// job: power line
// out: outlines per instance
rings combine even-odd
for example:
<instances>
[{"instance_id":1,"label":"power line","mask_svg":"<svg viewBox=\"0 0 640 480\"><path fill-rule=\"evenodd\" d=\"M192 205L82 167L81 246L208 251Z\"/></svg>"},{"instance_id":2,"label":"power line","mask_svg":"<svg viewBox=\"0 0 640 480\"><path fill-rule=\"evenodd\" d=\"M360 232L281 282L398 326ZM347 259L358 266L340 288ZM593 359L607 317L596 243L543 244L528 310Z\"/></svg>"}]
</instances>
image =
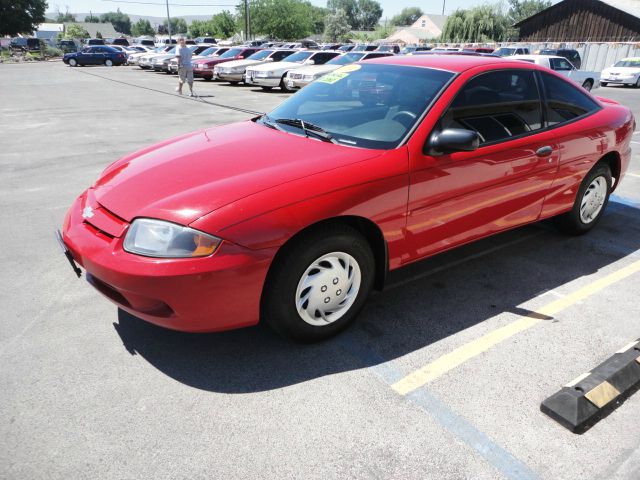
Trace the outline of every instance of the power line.
<instances>
[{"instance_id":1,"label":"power line","mask_svg":"<svg viewBox=\"0 0 640 480\"><path fill-rule=\"evenodd\" d=\"M193 4L173 3L169 3L170 6L187 7L235 7L239 4L210 4L212 3L205 4ZM161 5L163 6L167 3L163 2L140 1L136 0L103 0L101 1L116 3L134 4L153 5Z\"/></svg>"}]
</instances>

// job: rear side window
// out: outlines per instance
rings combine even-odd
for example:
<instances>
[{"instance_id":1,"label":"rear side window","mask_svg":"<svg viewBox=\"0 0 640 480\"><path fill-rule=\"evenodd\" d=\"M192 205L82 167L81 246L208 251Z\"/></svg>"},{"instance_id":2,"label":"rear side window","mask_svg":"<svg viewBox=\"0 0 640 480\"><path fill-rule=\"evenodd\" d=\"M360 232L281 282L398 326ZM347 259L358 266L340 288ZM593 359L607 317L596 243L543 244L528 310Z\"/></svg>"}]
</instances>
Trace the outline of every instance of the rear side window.
<instances>
[{"instance_id":1,"label":"rear side window","mask_svg":"<svg viewBox=\"0 0 640 480\"><path fill-rule=\"evenodd\" d=\"M441 120L441 128L461 128L475 131L479 134L482 144L492 143L533 132L542 128L542 111L540 98L533 70L501 70L480 75L470 80L460 91Z\"/></svg>"},{"instance_id":2,"label":"rear side window","mask_svg":"<svg viewBox=\"0 0 640 480\"><path fill-rule=\"evenodd\" d=\"M598 104L583 92L579 86L575 86L569 82L548 73L540 72L545 91L547 116L547 125L552 126L566 122L598 110L600 108Z\"/></svg>"},{"instance_id":3,"label":"rear side window","mask_svg":"<svg viewBox=\"0 0 640 480\"><path fill-rule=\"evenodd\" d=\"M550 60L550 64L552 69L558 71L571 71L573 68L569 61L563 58L551 58Z\"/></svg>"},{"instance_id":4,"label":"rear side window","mask_svg":"<svg viewBox=\"0 0 640 480\"><path fill-rule=\"evenodd\" d=\"M314 62L316 65L323 64L330 60L338 55L337 53L331 52L323 52L316 54L313 58Z\"/></svg>"}]
</instances>

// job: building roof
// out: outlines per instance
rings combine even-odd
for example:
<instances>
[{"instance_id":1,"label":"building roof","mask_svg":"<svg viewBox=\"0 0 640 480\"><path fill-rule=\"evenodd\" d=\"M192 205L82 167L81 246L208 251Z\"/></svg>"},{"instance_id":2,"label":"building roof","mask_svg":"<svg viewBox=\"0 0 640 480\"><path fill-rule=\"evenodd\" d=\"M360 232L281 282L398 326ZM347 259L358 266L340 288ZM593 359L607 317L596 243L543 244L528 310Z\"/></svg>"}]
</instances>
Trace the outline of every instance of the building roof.
<instances>
[{"instance_id":1,"label":"building roof","mask_svg":"<svg viewBox=\"0 0 640 480\"><path fill-rule=\"evenodd\" d=\"M43 23L39 24L36 30L39 32L62 32L64 29L64 24L60 23Z\"/></svg>"},{"instance_id":2,"label":"building roof","mask_svg":"<svg viewBox=\"0 0 640 480\"><path fill-rule=\"evenodd\" d=\"M85 29L89 34L91 38L95 38L97 33L100 32L103 38L107 38L116 37L122 35L116 31L111 23L100 23L78 22L64 22L65 29L69 27L70 25L75 24L79 25Z\"/></svg>"},{"instance_id":3,"label":"building roof","mask_svg":"<svg viewBox=\"0 0 640 480\"><path fill-rule=\"evenodd\" d=\"M640 0L593 0L619 10L627 14L640 19ZM517 27L533 18L537 17L547 11L561 7L566 2L563 0L562 1L551 6L537 13L518 22L513 26Z\"/></svg>"}]
</instances>

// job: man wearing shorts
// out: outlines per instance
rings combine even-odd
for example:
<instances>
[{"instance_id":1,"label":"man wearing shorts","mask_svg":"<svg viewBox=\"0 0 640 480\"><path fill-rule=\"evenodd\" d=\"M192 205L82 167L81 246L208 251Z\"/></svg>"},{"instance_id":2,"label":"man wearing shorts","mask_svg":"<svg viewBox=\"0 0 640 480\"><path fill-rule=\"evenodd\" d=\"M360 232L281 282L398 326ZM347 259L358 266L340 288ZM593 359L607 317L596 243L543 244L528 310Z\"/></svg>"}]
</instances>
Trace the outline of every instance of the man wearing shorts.
<instances>
[{"instance_id":1,"label":"man wearing shorts","mask_svg":"<svg viewBox=\"0 0 640 480\"><path fill-rule=\"evenodd\" d=\"M182 89L185 82L187 82L189 86L190 92L189 96L191 97L195 96L193 92L193 79L192 54L190 49L186 45L184 37L179 37L176 49L176 56L178 60L178 68L179 84L176 90L182 96Z\"/></svg>"}]
</instances>

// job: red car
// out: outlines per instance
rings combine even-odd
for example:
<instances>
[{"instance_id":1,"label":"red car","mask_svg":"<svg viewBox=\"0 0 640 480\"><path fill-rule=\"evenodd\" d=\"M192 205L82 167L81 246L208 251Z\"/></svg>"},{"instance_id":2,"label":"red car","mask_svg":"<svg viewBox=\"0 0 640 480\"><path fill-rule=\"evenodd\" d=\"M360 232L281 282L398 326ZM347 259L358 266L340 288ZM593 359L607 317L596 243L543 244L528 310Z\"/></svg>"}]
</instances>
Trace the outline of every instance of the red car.
<instances>
[{"instance_id":1,"label":"red car","mask_svg":"<svg viewBox=\"0 0 640 480\"><path fill-rule=\"evenodd\" d=\"M611 191L620 183L630 161L630 140L636 123L629 109L610 100L599 99L554 72L532 64L500 58L467 56L398 56L344 66L315 81L268 114L249 121L205 129L151 146L116 161L76 200L65 217L62 238L69 258L84 268L88 280L119 307L149 322L173 329L196 332L216 331L252 325L263 319L281 333L298 340L313 341L333 335L355 319L372 288L382 288L388 271L492 234L553 216L562 230L578 235L592 229L602 216Z\"/></svg>"},{"instance_id":2,"label":"red car","mask_svg":"<svg viewBox=\"0 0 640 480\"><path fill-rule=\"evenodd\" d=\"M211 58L206 58L198 59L193 62L193 67L194 77L203 79L209 81L213 79L213 71L215 66L221 63L245 58L262 49L260 48L254 48L236 47L228 50L224 53L218 56Z\"/></svg>"}]
</instances>

